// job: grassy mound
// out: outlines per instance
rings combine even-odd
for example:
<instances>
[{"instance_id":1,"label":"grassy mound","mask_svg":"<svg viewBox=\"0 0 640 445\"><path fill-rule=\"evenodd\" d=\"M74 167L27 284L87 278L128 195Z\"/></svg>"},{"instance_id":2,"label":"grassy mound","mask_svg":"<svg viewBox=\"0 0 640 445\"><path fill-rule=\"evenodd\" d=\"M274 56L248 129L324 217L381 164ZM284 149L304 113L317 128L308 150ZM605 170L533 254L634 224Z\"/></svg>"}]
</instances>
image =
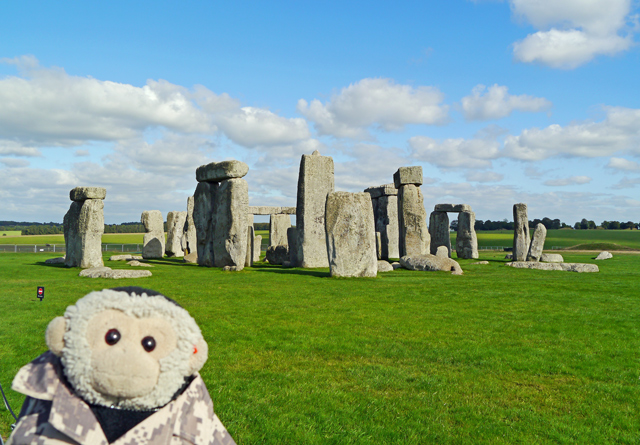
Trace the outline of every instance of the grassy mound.
<instances>
[{"instance_id":1,"label":"grassy mound","mask_svg":"<svg viewBox=\"0 0 640 445\"><path fill-rule=\"evenodd\" d=\"M638 251L639 249L629 247L620 245L615 243L585 243L563 248L562 250L599 250L622 251Z\"/></svg>"}]
</instances>

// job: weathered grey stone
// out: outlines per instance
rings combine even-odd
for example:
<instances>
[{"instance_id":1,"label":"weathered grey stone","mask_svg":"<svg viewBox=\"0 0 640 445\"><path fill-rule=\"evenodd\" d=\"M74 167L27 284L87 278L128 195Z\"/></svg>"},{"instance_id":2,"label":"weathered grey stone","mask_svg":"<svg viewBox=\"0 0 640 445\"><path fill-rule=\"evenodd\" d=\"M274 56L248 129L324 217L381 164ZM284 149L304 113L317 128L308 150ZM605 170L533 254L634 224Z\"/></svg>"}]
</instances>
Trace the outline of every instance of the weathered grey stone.
<instances>
[{"instance_id":1,"label":"weathered grey stone","mask_svg":"<svg viewBox=\"0 0 640 445\"><path fill-rule=\"evenodd\" d=\"M143 244L142 255L144 259L155 258L163 258L165 242L164 225L162 214L159 210L142 211L141 220L146 232L143 238Z\"/></svg>"},{"instance_id":2,"label":"weathered grey stone","mask_svg":"<svg viewBox=\"0 0 640 445\"><path fill-rule=\"evenodd\" d=\"M528 261L539 262L541 258L547 231L546 227L541 223L537 223L530 245L526 260Z\"/></svg>"},{"instance_id":3,"label":"weathered grey stone","mask_svg":"<svg viewBox=\"0 0 640 445\"><path fill-rule=\"evenodd\" d=\"M198 261L197 253L196 252L192 252L184 255L183 260L184 262L189 263L197 263Z\"/></svg>"},{"instance_id":4,"label":"weathered grey stone","mask_svg":"<svg viewBox=\"0 0 640 445\"><path fill-rule=\"evenodd\" d=\"M106 196L106 189L99 187L76 187L70 191L70 200L80 202L90 199L95 199L104 200Z\"/></svg>"},{"instance_id":5,"label":"weathered grey stone","mask_svg":"<svg viewBox=\"0 0 640 445\"><path fill-rule=\"evenodd\" d=\"M108 278L112 279L133 278L140 278L153 276L151 272L147 270L124 270L120 269L114 270L108 267L97 267L83 270L78 275L82 277L95 278Z\"/></svg>"},{"instance_id":6,"label":"weathered grey stone","mask_svg":"<svg viewBox=\"0 0 640 445\"><path fill-rule=\"evenodd\" d=\"M506 256L505 254L505 259L508 259L513 260L513 254L507 254Z\"/></svg>"},{"instance_id":7,"label":"weathered grey stone","mask_svg":"<svg viewBox=\"0 0 640 445\"><path fill-rule=\"evenodd\" d=\"M514 227L513 254L514 261L525 261L528 253L530 241L528 220L527 209L527 205L523 203L519 203L513 205Z\"/></svg>"},{"instance_id":8,"label":"weathered grey stone","mask_svg":"<svg viewBox=\"0 0 640 445\"><path fill-rule=\"evenodd\" d=\"M298 241L299 238L296 227L291 227L287 229L287 234L289 250L289 261L292 267L297 267L299 264L298 254L299 250Z\"/></svg>"},{"instance_id":9,"label":"weathered grey stone","mask_svg":"<svg viewBox=\"0 0 640 445\"><path fill-rule=\"evenodd\" d=\"M402 264L401 266L400 262L395 262L391 263L391 265L392 266L394 270L401 268L402 268Z\"/></svg>"},{"instance_id":10,"label":"weathered grey stone","mask_svg":"<svg viewBox=\"0 0 640 445\"><path fill-rule=\"evenodd\" d=\"M423 255L429 253L430 245L430 237L427 226L426 217L426 211L424 207L424 199L419 187L411 184L400 187L398 197L399 240L399 256L410 256Z\"/></svg>"},{"instance_id":11,"label":"weathered grey stone","mask_svg":"<svg viewBox=\"0 0 640 445\"><path fill-rule=\"evenodd\" d=\"M252 267L254 262L254 258L255 248L254 244L255 242L255 231L254 227L251 223L247 229L247 245L245 257L245 267Z\"/></svg>"},{"instance_id":12,"label":"weathered grey stone","mask_svg":"<svg viewBox=\"0 0 640 445\"><path fill-rule=\"evenodd\" d=\"M544 254L544 252L541 256L540 261L543 262L556 263L560 263L564 262L562 255L558 254Z\"/></svg>"},{"instance_id":13,"label":"weathered grey stone","mask_svg":"<svg viewBox=\"0 0 640 445\"><path fill-rule=\"evenodd\" d=\"M334 191L334 164L332 158L315 154L309 155L303 155L301 159L298 183L297 198L296 223L298 238L297 266L306 268L329 267L325 235L325 208L327 195Z\"/></svg>"},{"instance_id":14,"label":"weathered grey stone","mask_svg":"<svg viewBox=\"0 0 640 445\"><path fill-rule=\"evenodd\" d=\"M65 261L65 257L58 257L56 258L52 258L45 260L45 264L63 264Z\"/></svg>"},{"instance_id":15,"label":"weathered grey stone","mask_svg":"<svg viewBox=\"0 0 640 445\"><path fill-rule=\"evenodd\" d=\"M477 261L479 262L470 263L473 265L486 265L490 264L489 261Z\"/></svg>"},{"instance_id":16,"label":"weathered grey stone","mask_svg":"<svg viewBox=\"0 0 640 445\"><path fill-rule=\"evenodd\" d=\"M137 267L155 267L151 264L143 263L137 260L133 260L126 263L130 266Z\"/></svg>"},{"instance_id":17,"label":"weathered grey stone","mask_svg":"<svg viewBox=\"0 0 640 445\"><path fill-rule=\"evenodd\" d=\"M533 262L514 261L506 264L506 265L511 267L525 269L550 270L566 271L579 272L579 273L586 272L599 272L598 266L593 264L575 263L549 263Z\"/></svg>"},{"instance_id":18,"label":"weathered grey stone","mask_svg":"<svg viewBox=\"0 0 640 445\"><path fill-rule=\"evenodd\" d=\"M287 246L281 245L272 245L267 248L265 257L266 261L272 264L277 265L281 265L285 262L289 261L289 250Z\"/></svg>"},{"instance_id":19,"label":"weathered grey stone","mask_svg":"<svg viewBox=\"0 0 640 445\"><path fill-rule=\"evenodd\" d=\"M261 248L262 240L262 236L260 235L255 235L254 237L253 250L253 262L257 262L260 261Z\"/></svg>"},{"instance_id":20,"label":"weathered grey stone","mask_svg":"<svg viewBox=\"0 0 640 445\"><path fill-rule=\"evenodd\" d=\"M271 246L276 245L281 245L288 246L287 230L291 225L291 218L289 215L281 214L273 214L270 216L269 231L269 243Z\"/></svg>"},{"instance_id":21,"label":"weathered grey stone","mask_svg":"<svg viewBox=\"0 0 640 445\"><path fill-rule=\"evenodd\" d=\"M197 261L197 233L193 216L195 199L193 195L187 198L187 214L182 236L181 245L182 249L185 254L194 253Z\"/></svg>"},{"instance_id":22,"label":"weathered grey stone","mask_svg":"<svg viewBox=\"0 0 640 445\"><path fill-rule=\"evenodd\" d=\"M373 277L377 276L378 262L375 247L375 231L372 205L370 195L365 193L332 192L327 195L325 216L326 230L326 245L331 277Z\"/></svg>"},{"instance_id":23,"label":"weathered grey stone","mask_svg":"<svg viewBox=\"0 0 640 445\"><path fill-rule=\"evenodd\" d=\"M440 258L450 258L450 252L447 246L440 246L436 249L435 256L436 256Z\"/></svg>"},{"instance_id":24,"label":"weathered grey stone","mask_svg":"<svg viewBox=\"0 0 640 445\"><path fill-rule=\"evenodd\" d=\"M109 259L109 261L126 261L137 260L141 260L144 258L143 257L139 255L123 254L121 255L112 255Z\"/></svg>"},{"instance_id":25,"label":"weathered grey stone","mask_svg":"<svg viewBox=\"0 0 640 445\"><path fill-rule=\"evenodd\" d=\"M215 162L201 166L196 169L196 180L199 182L219 182L234 178L242 178L248 173L249 169L248 165L246 163L236 160L227 160L229 161Z\"/></svg>"},{"instance_id":26,"label":"weathered grey stone","mask_svg":"<svg viewBox=\"0 0 640 445\"><path fill-rule=\"evenodd\" d=\"M393 266L387 261L383 260L378 260L377 266L378 264L377 271L378 273L385 272L389 272L394 270Z\"/></svg>"},{"instance_id":27,"label":"weathered grey stone","mask_svg":"<svg viewBox=\"0 0 640 445\"><path fill-rule=\"evenodd\" d=\"M447 251L447 257L451 258L450 224L448 214L445 212L435 211L430 214L429 226L430 242L430 253L437 256L437 252L441 247L445 247Z\"/></svg>"},{"instance_id":28,"label":"weathered grey stone","mask_svg":"<svg viewBox=\"0 0 640 445\"><path fill-rule=\"evenodd\" d=\"M398 203L398 197L395 195L384 195L376 199L375 223L376 231L380 233L380 240L378 253L380 259L387 260L390 258L400 258L399 247Z\"/></svg>"},{"instance_id":29,"label":"weathered grey stone","mask_svg":"<svg viewBox=\"0 0 640 445\"><path fill-rule=\"evenodd\" d=\"M248 211L248 184L244 179L232 178L221 182L216 193L215 208L215 221L213 241L213 253L215 267L233 266L240 270L244 267L246 258L247 240L247 228L249 224Z\"/></svg>"},{"instance_id":30,"label":"weathered grey stone","mask_svg":"<svg viewBox=\"0 0 640 445\"><path fill-rule=\"evenodd\" d=\"M394 184L385 184L380 186L370 187L364 190L364 192L369 193L372 199L378 198L384 196L396 196L398 192Z\"/></svg>"},{"instance_id":31,"label":"weathered grey stone","mask_svg":"<svg viewBox=\"0 0 640 445\"><path fill-rule=\"evenodd\" d=\"M458 258L469 259L476 259L479 257L478 250L477 236L474 228L475 222L475 213L465 211L458 214L458 223L456 243L456 253Z\"/></svg>"},{"instance_id":32,"label":"weathered grey stone","mask_svg":"<svg viewBox=\"0 0 640 445\"><path fill-rule=\"evenodd\" d=\"M101 239L104 232L104 204L102 199L88 199L81 202L73 201L64 219L65 245L66 243L65 265L69 267L77 267L86 268L99 267L103 266L101 246Z\"/></svg>"},{"instance_id":33,"label":"weathered grey stone","mask_svg":"<svg viewBox=\"0 0 640 445\"><path fill-rule=\"evenodd\" d=\"M463 273L462 269L456 261L450 258L439 257L429 254L423 254L425 255L403 256L400 260L400 264L406 269L420 271L444 271L451 272L454 274L459 275Z\"/></svg>"},{"instance_id":34,"label":"weathered grey stone","mask_svg":"<svg viewBox=\"0 0 640 445\"><path fill-rule=\"evenodd\" d=\"M612 258L613 256L610 252L606 251L603 251L594 259L599 260L604 260Z\"/></svg>"},{"instance_id":35,"label":"weathered grey stone","mask_svg":"<svg viewBox=\"0 0 640 445\"><path fill-rule=\"evenodd\" d=\"M165 248L165 252L168 257L184 257L184 252L182 248L182 238L184 233L184 229L187 217L187 211L170 211L167 215L167 239Z\"/></svg>"},{"instance_id":36,"label":"weathered grey stone","mask_svg":"<svg viewBox=\"0 0 640 445\"><path fill-rule=\"evenodd\" d=\"M266 215L281 214L292 215L296 214L296 207L289 207L267 206L249 206L248 213L254 215Z\"/></svg>"},{"instance_id":37,"label":"weathered grey stone","mask_svg":"<svg viewBox=\"0 0 640 445\"><path fill-rule=\"evenodd\" d=\"M411 184L417 186L422 185L423 181L423 172L421 166L413 166L411 167L401 167L393 174L394 180L394 185L396 189L400 189L401 185L407 185Z\"/></svg>"},{"instance_id":38,"label":"weathered grey stone","mask_svg":"<svg viewBox=\"0 0 640 445\"><path fill-rule=\"evenodd\" d=\"M194 208L193 212L194 224L196 230L197 250L197 263L201 266L212 267L214 264L213 243L215 220L214 209L216 194L220 184L214 183L200 182L197 186L194 195Z\"/></svg>"},{"instance_id":39,"label":"weathered grey stone","mask_svg":"<svg viewBox=\"0 0 640 445\"><path fill-rule=\"evenodd\" d=\"M234 266L224 266L223 268L222 266L222 270L226 272L235 272L242 271L243 269L242 267Z\"/></svg>"},{"instance_id":40,"label":"weathered grey stone","mask_svg":"<svg viewBox=\"0 0 640 445\"><path fill-rule=\"evenodd\" d=\"M471 212L472 210L471 206L464 204L436 204L433 211L440 212L449 212L454 213L467 212Z\"/></svg>"}]
</instances>

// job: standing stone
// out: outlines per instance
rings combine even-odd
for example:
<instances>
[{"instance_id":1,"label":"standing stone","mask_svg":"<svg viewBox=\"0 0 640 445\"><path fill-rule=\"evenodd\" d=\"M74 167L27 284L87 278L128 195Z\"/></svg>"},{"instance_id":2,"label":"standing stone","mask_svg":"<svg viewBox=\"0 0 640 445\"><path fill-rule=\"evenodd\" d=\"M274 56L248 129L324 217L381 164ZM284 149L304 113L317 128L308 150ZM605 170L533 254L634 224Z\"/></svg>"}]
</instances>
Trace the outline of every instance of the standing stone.
<instances>
[{"instance_id":1,"label":"standing stone","mask_svg":"<svg viewBox=\"0 0 640 445\"><path fill-rule=\"evenodd\" d=\"M195 254L197 259L197 237L193 214L194 210L194 197L190 196L187 200L187 215L184 227L182 239L181 246L185 254Z\"/></svg>"},{"instance_id":2,"label":"standing stone","mask_svg":"<svg viewBox=\"0 0 640 445\"><path fill-rule=\"evenodd\" d=\"M290 265L295 267L299 264L298 253L299 252L298 239L299 239L296 227L291 227L287 229L287 234L289 249L289 257Z\"/></svg>"},{"instance_id":3,"label":"standing stone","mask_svg":"<svg viewBox=\"0 0 640 445\"><path fill-rule=\"evenodd\" d=\"M451 251L450 226L448 214L445 212L435 211L431 213L429 223L429 233L431 238L430 249L430 253L435 256L439 248L443 246L447 248L447 257L451 258Z\"/></svg>"},{"instance_id":4,"label":"standing stone","mask_svg":"<svg viewBox=\"0 0 640 445\"><path fill-rule=\"evenodd\" d=\"M66 253L64 262L66 266L71 267L91 268L104 266L101 248L101 239L104 232L104 205L103 200L106 196L106 189L98 187L76 187L70 191L70 197L73 202L64 218L64 233L66 249Z\"/></svg>"},{"instance_id":5,"label":"standing stone","mask_svg":"<svg viewBox=\"0 0 640 445\"><path fill-rule=\"evenodd\" d=\"M165 247L164 221L160 210L142 211L141 221L144 226L146 234L144 234L143 243L142 255L144 259L155 258L163 258Z\"/></svg>"},{"instance_id":6,"label":"standing stone","mask_svg":"<svg viewBox=\"0 0 640 445\"><path fill-rule=\"evenodd\" d=\"M288 246L287 230L291 225L291 216L284 214L270 214L269 233L269 245L272 246L279 245Z\"/></svg>"},{"instance_id":7,"label":"standing stone","mask_svg":"<svg viewBox=\"0 0 640 445\"><path fill-rule=\"evenodd\" d=\"M424 207L424 198L418 186L411 184L406 184L399 187L398 202L399 234L399 249L400 257L422 255L430 253L430 237L427 226L426 217L426 211Z\"/></svg>"},{"instance_id":8,"label":"standing stone","mask_svg":"<svg viewBox=\"0 0 640 445\"><path fill-rule=\"evenodd\" d=\"M184 252L182 248L182 236L184 232L184 228L187 216L187 211L170 211L167 215L167 240L165 248L165 252L168 257L184 257Z\"/></svg>"},{"instance_id":9,"label":"standing stone","mask_svg":"<svg viewBox=\"0 0 640 445\"><path fill-rule=\"evenodd\" d=\"M249 267L253 266L254 260L254 252L255 234L255 230L253 225L249 225L247 231L247 246L245 260L245 267Z\"/></svg>"},{"instance_id":10,"label":"standing stone","mask_svg":"<svg viewBox=\"0 0 640 445\"><path fill-rule=\"evenodd\" d=\"M253 262L257 262L260 261L261 248L262 240L262 236L257 234L254 238L253 249Z\"/></svg>"},{"instance_id":11,"label":"standing stone","mask_svg":"<svg viewBox=\"0 0 640 445\"><path fill-rule=\"evenodd\" d=\"M441 258L450 258L450 251L448 250L446 246L439 246L436 251L435 254L436 257Z\"/></svg>"},{"instance_id":12,"label":"standing stone","mask_svg":"<svg viewBox=\"0 0 640 445\"><path fill-rule=\"evenodd\" d=\"M398 215L398 203L396 194L379 196L381 197L377 198L376 231L380 233L380 248L379 253L380 259L388 260L390 258L400 258L398 242L399 242ZM393 190L397 193L397 190Z\"/></svg>"},{"instance_id":13,"label":"standing stone","mask_svg":"<svg viewBox=\"0 0 640 445\"><path fill-rule=\"evenodd\" d=\"M298 263L292 265L307 268L328 267L327 248L325 237L325 207L328 194L334 191L334 163L331 157L321 156L317 150L311 155L303 155L301 159L298 183L296 215L296 224L298 236L298 250L297 255Z\"/></svg>"},{"instance_id":14,"label":"standing stone","mask_svg":"<svg viewBox=\"0 0 640 445\"><path fill-rule=\"evenodd\" d=\"M394 184L396 189L400 189L401 185L407 185L411 184L417 186L423 185L423 172L421 166L414 166L412 167L400 167L394 174Z\"/></svg>"},{"instance_id":15,"label":"standing stone","mask_svg":"<svg viewBox=\"0 0 640 445\"><path fill-rule=\"evenodd\" d=\"M327 195L325 216L326 226L326 244L331 277L377 277L378 262L375 247L375 232L372 203L369 194L363 193L334 192Z\"/></svg>"},{"instance_id":16,"label":"standing stone","mask_svg":"<svg viewBox=\"0 0 640 445\"><path fill-rule=\"evenodd\" d=\"M456 252L458 258L469 259L477 259L479 256L478 251L477 236L474 228L475 222L475 213L470 211L464 211L459 213L458 220L458 224L456 244Z\"/></svg>"},{"instance_id":17,"label":"standing stone","mask_svg":"<svg viewBox=\"0 0 640 445\"><path fill-rule=\"evenodd\" d=\"M527 205L523 203L518 203L513 206L514 225L513 256L513 261L525 261L528 253L530 240L527 209Z\"/></svg>"},{"instance_id":18,"label":"standing stone","mask_svg":"<svg viewBox=\"0 0 640 445\"><path fill-rule=\"evenodd\" d=\"M248 193L248 185L245 179L233 178L220 182L217 190L214 208L215 216L215 225L213 231L213 258L215 267L223 267L228 266L234 268L233 270L240 271L244 267L247 247L248 207L249 200Z\"/></svg>"},{"instance_id":19,"label":"standing stone","mask_svg":"<svg viewBox=\"0 0 640 445\"><path fill-rule=\"evenodd\" d=\"M215 224L215 220L213 211L215 198L218 187L217 183L200 182L197 186L194 195L194 208L193 212L194 224L196 231L197 261L200 266L212 267L214 265L213 248L213 229Z\"/></svg>"},{"instance_id":20,"label":"standing stone","mask_svg":"<svg viewBox=\"0 0 640 445\"><path fill-rule=\"evenodd\" d=\"M545 240L547 232L546 227L542 223L538 223L535 229L526 260L528 261L539 262L541 259Z\"/></svg>"}]
</instances>

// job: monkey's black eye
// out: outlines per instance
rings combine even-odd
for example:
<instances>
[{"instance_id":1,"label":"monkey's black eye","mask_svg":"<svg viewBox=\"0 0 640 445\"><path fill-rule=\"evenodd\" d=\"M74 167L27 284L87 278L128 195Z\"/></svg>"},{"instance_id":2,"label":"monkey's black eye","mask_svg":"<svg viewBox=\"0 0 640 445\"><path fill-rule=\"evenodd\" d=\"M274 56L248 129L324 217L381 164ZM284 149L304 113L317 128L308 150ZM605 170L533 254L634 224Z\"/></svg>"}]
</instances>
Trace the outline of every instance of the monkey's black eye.
<instances>
[{"instance_id":1,"label":"monkey's black eye","mask_svg":"<svg viewBox=\"0 0 640 445\"><path fill-rule=\"evenodd\" d=\"M156 342L154 338L150 336L146 336L148 337L143 338L141 343L146 352L150 352L154 350L156 346Z\"/></svg>"},{"instance_id":2,"label":"monkey's black eye","mask_svg":"<svg viewBox=\"0 0 640 445\"><path fill-rule=\"evenodd\" d=\"M115 345L120 340L121 336L120 332L116 329L112 329L108 330L105 336L105 342L109 345Z\"/></svg>"}]
</instances>

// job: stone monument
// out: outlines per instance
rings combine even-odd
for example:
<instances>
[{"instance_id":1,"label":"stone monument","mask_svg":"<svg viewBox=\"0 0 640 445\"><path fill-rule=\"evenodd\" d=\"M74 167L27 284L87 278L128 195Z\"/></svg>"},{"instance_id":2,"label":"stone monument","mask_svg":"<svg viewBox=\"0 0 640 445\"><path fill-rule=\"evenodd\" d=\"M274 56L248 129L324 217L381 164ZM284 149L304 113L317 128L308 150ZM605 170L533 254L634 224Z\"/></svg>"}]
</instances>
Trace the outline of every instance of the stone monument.
<instances>
[{"instance_id":1,"label":"stone monument","mask_svg":"<svg viewBox=\"0 0 640 445\"><path fill-rule=\"evenodd\" d=\"M104 200L106 196L106 189L98 187L76 187L70 191L70 199L73 201L63 220L66 256L64 263L67 267L91 268L104 266L101 248L101 239L104 232Z\"/></svg>"}]
</instances>

